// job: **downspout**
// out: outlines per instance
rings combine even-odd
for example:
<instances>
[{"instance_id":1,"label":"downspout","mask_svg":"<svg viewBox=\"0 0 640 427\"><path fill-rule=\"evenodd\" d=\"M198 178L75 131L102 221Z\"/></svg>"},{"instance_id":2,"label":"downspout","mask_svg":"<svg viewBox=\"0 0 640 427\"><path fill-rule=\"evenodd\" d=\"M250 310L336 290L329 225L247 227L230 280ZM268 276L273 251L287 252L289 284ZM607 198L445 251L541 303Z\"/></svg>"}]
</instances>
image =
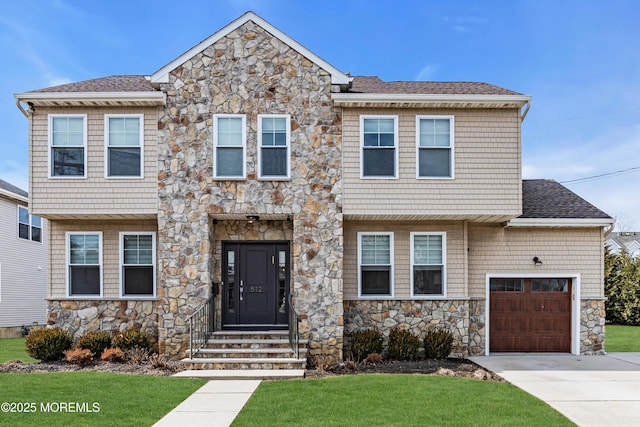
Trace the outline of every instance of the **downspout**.
<instances>
[{"instance_id":1,"label":"downspout","mask_svg":"<svg viewBox=\"0 0 640 427\"><path fill-rule=\"evenodd\" d=\"M21 106L21 102L18 98L16 101L16 104L18 108L27 119L29 118L29 112L23 108L22 104Z\"/></svg>"}]
</instances>

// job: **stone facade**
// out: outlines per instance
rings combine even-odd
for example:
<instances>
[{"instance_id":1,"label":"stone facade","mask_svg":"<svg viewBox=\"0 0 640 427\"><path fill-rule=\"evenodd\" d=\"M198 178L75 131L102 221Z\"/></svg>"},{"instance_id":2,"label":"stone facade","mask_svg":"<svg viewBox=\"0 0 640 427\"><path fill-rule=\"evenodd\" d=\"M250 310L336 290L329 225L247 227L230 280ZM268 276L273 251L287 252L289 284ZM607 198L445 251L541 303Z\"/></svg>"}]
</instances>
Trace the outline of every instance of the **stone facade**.
<instances>
[{"instance_id":1,"label":"stone facade","mask_svg":"<svg viewBox=\"0 0 640 427\"><path fill-rule=\"evenodd\" d=\"M348 335L356 330L376 327L387 338L390 330L396 326L408 330L422 337L427 330L438 328L450 331L454 336L455 340L452 356L465 357L483 354L485 345L484 300L444 300L430 301L412 300L408 301L394 300L363 300L359 301L345 301L345 334Z\"/></svg>"},{"instance_id":2,"label":"stone facade","mask_svg":"<svg viewBox=\"0 0 640 427\"><path fill-rule=\"evenodd\" d=\"M605 354L605 319L606 315L605 308L605 300L591 299L593 300L581 300L580 330L580 353L586 355Z\"/></svg>"},{"instance_id":3,"label":"stone facade","mask_svg":"<svg viewBox=\"0 0 640 427\"><path fill-rule=\"evenodd\" d=\"M245 219L250 213L281 222L291 219L291 257L293 265L291 283L296 309L303 319L301 330L310 341L311 352L328 354L340 359L342 352L342 211L340 198L342 181L341 148L341 113L330 101L331 75L252 22L248 21L172 71L169 83L161 85L167 96L166 108L158 113L158 197L159 335L160 349L169 355L183 354L188 338L186 317L209 296L210 284L216 271L216 251L219 244L212 227L212 218L220 221ZM220 181L213 178L212 121L216 113L245 114L247 118L246 180ZM257 180L257 134L259 114L289 114L291 130L291 177L287 181ZM248 229L243 238L266 238L268 229L256 235Z\"/></svg>"}]
</instances>

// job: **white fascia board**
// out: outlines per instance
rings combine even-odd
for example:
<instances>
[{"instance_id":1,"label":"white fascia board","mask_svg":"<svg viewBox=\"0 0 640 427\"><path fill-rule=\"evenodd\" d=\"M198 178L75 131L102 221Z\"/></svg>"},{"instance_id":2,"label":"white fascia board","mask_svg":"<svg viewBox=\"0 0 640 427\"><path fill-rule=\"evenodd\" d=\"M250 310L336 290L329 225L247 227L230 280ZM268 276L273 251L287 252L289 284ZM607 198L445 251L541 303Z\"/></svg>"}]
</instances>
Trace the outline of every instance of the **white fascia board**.
<instances>
[{"instance_id":1,"label":"white fascia board","mask_svg":"<svg viewBox=\"0 0 640 427\"><path fill-rule=\"evenodd\" d=\"M44 101L53 101L57 100L66 101L115 101L142 102L148 102L164 104L166 99L166 94L159 91L149 91L147 92L31 92L14 94L15 100L24 102L41 100Z\"/></svg>"},{"instance_id":2,"label":"white fascia board","mask_svg":"<svg viewBox=\"0 0 640 427\"><path fill-rule=\"evenodd\" d=\"M28 205L28 198L23 196L4 189L0 189L0 196L11 200L20 202L24 203Z\"/></svg>"},{"instance_id":3,"label":"white fascia board","mask_svg":"<svg viewBox=\"0 0 640 427\"><path fill-rule=\"evenodd\" d=\"M152 74L150 81L153 83L167 83L169 80L169 73L176 68L194 56L200 53L213 44L247 22L252 21L277 38L331 74L331 80L333 84L347 84L351 82L353 78L346 75L330 64L260 17L253 12L249 11L244 14L204 40Z\"/></svg>"},{"instance_id":4,"label":"white fascia board","mask_svg":"<svg viewBox=\"0 0 640 427\"><path fill-rule=\"evenodd\" d=\"M463 103L474 102L502 104L506 102L515 102L524 105L531 101L532 97L523 95L485 95L463 94L397 94L355 93L332 93L331 96L337 106L339 106L343 103L356 102L383 103L398 102L398 103L409 102L432 102Z\"/></svg>"},{"instance_id":5,"label":"white fascia board","mask_svg":"<svg viewBox=\"0 0 640 427\"><path fill-rule=\"evenodd\" d=\"M613 225L615 221L614 219L598 218L515 218L506 223L506 227L604 227Z\"/></svg>"}]
</instances>

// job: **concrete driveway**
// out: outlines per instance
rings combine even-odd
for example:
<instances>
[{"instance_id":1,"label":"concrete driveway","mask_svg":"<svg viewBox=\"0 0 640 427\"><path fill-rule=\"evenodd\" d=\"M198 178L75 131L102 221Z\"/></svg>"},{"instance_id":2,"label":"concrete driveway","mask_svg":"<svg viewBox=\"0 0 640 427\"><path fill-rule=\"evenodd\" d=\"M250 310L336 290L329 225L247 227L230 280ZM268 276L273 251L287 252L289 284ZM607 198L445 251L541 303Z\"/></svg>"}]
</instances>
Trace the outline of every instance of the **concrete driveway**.
<instances>
[{"instance_id":1,"label":"concrete driveway","mask_svg":"<svg viewBox=\"0 0 640 427\"><path fill-rule=\"evenodd\" d=\"M499 375L514 385L544 401L580 426L640 426L640 353L610 353L605 356L578 356L561 354L502 354L469 358L474 362Z\"/></svg>"}]
</instances>

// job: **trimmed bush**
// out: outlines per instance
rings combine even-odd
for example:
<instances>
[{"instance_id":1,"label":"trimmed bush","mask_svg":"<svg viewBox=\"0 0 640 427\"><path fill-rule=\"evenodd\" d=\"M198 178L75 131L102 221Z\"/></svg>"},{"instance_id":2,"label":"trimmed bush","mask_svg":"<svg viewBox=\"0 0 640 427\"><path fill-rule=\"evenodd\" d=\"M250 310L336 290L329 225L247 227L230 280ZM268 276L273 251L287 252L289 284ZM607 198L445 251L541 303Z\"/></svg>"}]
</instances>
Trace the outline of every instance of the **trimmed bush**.
<instances>
[{"instance_id":1,"label":"trimmed bush","mask_svg":"<svg viewBox=\"0 0 640 427\"><path fill-rule=\"evenodd\" d=\"M101 360L111 362L120 362L124 361L125 356L123 351L119 348L106 348L102 353L100 357Z\"/></svg>"},{"instance_id":2,"label":"trimmed bush","mask_svg":"<svg viewBox=\"0 0 640 427\"><path fill-rule=\"evenodd\" d=\"M359 362L366 358L370 353L382 353L383 345L383 338L381 332L376 329L367 329L353 332L351 335L351 354L354 359Z\"/></svg>"},{"instance_id":3,"label":"trimmed bush","mask_svg":"<svg viewBox=\"0 0 640 427\"><path fill-rule=\"evenodd\" d=\"M131 327L122 332L115 334L113 340L114 345L125 352L136 347L149 351L150 347L150 335L135 327Z\"/></svg>"},{"instance_id":4,"label":"trimmed bush","mask_svg":"<svg viewBox=\"0 0 640 427\"><path fill-rule=\"evenodd\" d=\"M64 356L64 351L71 349L73 342L73 338L72 334L59 328L44 328L40 329L32 329L25 341L25 350L28 355L35 359L42 361L50 361L61 360Z\"/></svg>"},{"instance_id":5,"label":"trimmed bush","mask_svg":"<svg viewBox=\"0 0 640 427\"><path fill-rule=\"evenodd\" d=\"M388 343L388 354L391 359L398 360L416 360L421 344L421 339L410 331L396 327L392 328L389 334Z\"/></svg>"},{"instance_id":6,"label":"trimmed bush","mask_svg":"<svg viewBox=\"0 0 640 427\"><path fill-rule=\"evenodd\" d=\"M108 332L104 331L91 331L81 336L80 336L76 344L76 348L90 350L96 358L100 357L104 350L112 346L112 340L111 336Z\"/></svg>"},{"instance_id":7,"label":"trimmed bush","mask_svg":"<svg viewBox=\"0 0 640 427\"><path fill-rule=\"evenodd\" d=\"M90 349L77 348L75 349L68 350L64 352L65 358L66 361L75 364L80 365L84 365L90 362L93 358L93 354Z\"/></svg>"},{"instance_id":8,"label":"trimmed bush","mask_svg":"<svg viewBox=\"0 0 640 427\"><path fill-rule=\"evenodd\" d=\"M443 359L448 357L453 348L454 337L448 330L432 330L427 332L423 340L425 351L425 357L435 359Z\"/></svg>"}]
</instances>

